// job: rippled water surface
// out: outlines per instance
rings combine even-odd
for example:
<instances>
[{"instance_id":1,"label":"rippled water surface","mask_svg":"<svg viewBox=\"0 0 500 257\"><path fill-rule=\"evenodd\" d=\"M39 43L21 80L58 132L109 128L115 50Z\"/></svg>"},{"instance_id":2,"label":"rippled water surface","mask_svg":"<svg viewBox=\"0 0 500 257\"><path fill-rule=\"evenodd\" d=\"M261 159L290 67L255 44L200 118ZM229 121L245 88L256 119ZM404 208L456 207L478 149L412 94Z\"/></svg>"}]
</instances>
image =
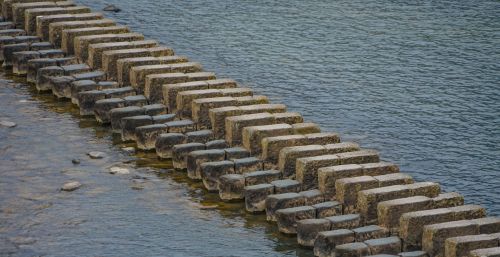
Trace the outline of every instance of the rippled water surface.
<instances>
[{"instance_id":1,"label":"rippled water surface","mask_svg":"<svg viewBox=\"0 0 500 257\"><path fill-rule=\"evenodd\" d=\"M229 1L77 0L99 11L107 3L116 4L123 11L108 15L153 39L173 47L176 53L202 63L207 70L216 72L219 77L230 77L272 98L273 102L288 104L290 110L301 112L308 120L320 123L324 131L335 131L342 134L344 141L351 140L380 151L383 159L400 164L403 170L419 180L439 181L446 191L460 191L468 202L484 204L491 214L500 214L500 2L496 1L254 1ZM0 128L0 245L23 256L311 256L311 251L298 248L294 238L283 237L260 216L246 214L241 204L221 204L215 195L204 192L200 184L190 182L183 173L171 171L169 162L158 162L153 153L128 154L106 128L100 128L92 119L81 119L69 102L59 102L51 96L38 94L20 80L11 81L4 76L0 82L0 119L18 123L14 128ZM68 180L79 180L84 187L70 193L57 190ZM107 168L117 165L131 169L129 175L110 175ZM107 156L101 160L90 160L85 154L92 150L104 151ZM72 165L73 158L81 159L81 165Z\"/></svg>"}]
</instances>

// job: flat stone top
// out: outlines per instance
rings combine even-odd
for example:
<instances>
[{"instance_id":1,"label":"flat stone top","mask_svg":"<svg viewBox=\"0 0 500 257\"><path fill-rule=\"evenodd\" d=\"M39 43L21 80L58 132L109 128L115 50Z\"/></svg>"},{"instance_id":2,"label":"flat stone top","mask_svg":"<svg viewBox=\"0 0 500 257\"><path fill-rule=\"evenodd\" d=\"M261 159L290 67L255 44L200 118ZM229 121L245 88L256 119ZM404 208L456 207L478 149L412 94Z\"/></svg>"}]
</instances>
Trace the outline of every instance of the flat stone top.
<instances>
[{"instance_id":1,"label":"flat stone top","mask_svg":"<svg viewBox=\"0 0 500 257\"><path fill-rule=\"evenodd\" d=\"M105 31L124 30L128 30L128 27L124 26L110 26L108 27L91 27L79 28L65 29L64 32L69 33L90 32L99 31Z\"/></svg>"},{"instance_id":2,"label":"flat stone top","mask_svg":"<svg viewBox=\"0 0 500 257\"><path fill-rule=\"evenodd\" d=\"M72 82L73 85L77 87L82 86L97 85L97 83L95 81L91 80L80 80Z\"/></svg>"},{"instance_id":3,"label":"flat stone top","mask_svg":"<svg viewBox=\"0 0 500 257\"><path fill-rule=\"evenodd\" d=\"M412 180L412 178L409 174L403 173L393 173L389 174L376 176L374 176L375 179L379 181L385 181L398 180L405 179Z\"/></svg>"},{"instance_id":4,"label":"flat stone top","mask_svg":"<svg viewBox=\"0 0 500 257\"><path fill-rule=\"evenodd\" d=\"M162 104L153 104L149 105L145 105L142 107L146 110L162 109L166 108L166 106Z\"/></svg>"},{"instance_id":5,"label":"flat stone top","mask_svg":"<svg viewBox=\"0 0 500 257\"><path fill-rule=\"evenodd\" d=\"M132 68L132 71L152 70L157 69L171 69L173 64L151 64L149 65L144 65L136 66ZM152 57L156 60L158 60L158 58L156 57Z\"/></svg>"},{"instance_id":6,"label":"flat stone top","mask_svg":"<svg viewBox=\"0 0 500 257\"><path fill-rule=\"evenodd\" d=\"M191 136L204 136L213 134L214 133L210 130L199 130L195 131L187 132L186 135ZM231 148L227 149L225 149L226 153L229 149L233 149ZM172 115L176 116L174 114L170 114L168 115Z\"/></svg>"},{"instance_id":7,"label":"flat stone top","mask_svg":"<svg viewBox=\"0 0 500 257\"><path fill-rule=\"evenodd\" d=\"M121 119L127 121L128 120L132 121L139 120L151 120L152 118L151 116L147 115L138 115L136 116L125 117Z\"/></svg>"},{"instance_id":8,"label":"flat stone top","mask_svg":"<svg viewBox=\"0 0 500 257\"><path fill-rule=\"evenodd\" d=\"M229 180L238 181L242 179L243 179L243 175L239 174L227 174L220 177L221 181L222 179Z\"/></svg>"},{"instance_id":9,"label":"flat stone top","mask_svg":"<svg viewBox=\"0 0 500 257\"><path fill-rule=\"evenodd\" d=\"M86 25L106 24L116 24L115 21L110 19L104 18L105 19L85 20L80 20L62 21L54 22L49 24L49 28L53 29L57 27L62 27L64 30L64 27L68 27L68 28L77 26Z\"/></svg>"},{"instance_id":10,"label":"flat stone top","mask_svg":"<svg viewBox=\"0 0 500 257\"><path fill-rule=\"evenodd\" d=\"M230 148L226 148L223 150L227 153L248 153L248 150L242 147L232 147ZM211 132L210 134L212 134Z\"/></svg>"},{"instance_id":11,"label":"flat stone top","mask_svg":"<svg viewBox=\"0 0 500 257\"><path fill-rule=\"evenodd\" d=\"M145 37L141 34L137 33L126 33L114 34L110 33L108 34L90 35L80 36L76 39L82 41L91 41L97 39L101 39L114 38L118 39L123 38L143 38Z\"/></svg>"},{"instance_id":12,"label":"flat stone top","mask_svg":"<svg viewBox=\"0 0 500 257\"><path fill-rule=\"evenodd\" d=\"M344 142L340 143L328 144L324 145L326 149L333 149L350 148L354 148L358 149L360 148L359 144L352 142Z\"/></svg>"},{"instance_id":13,"label":"flat stone top","mask_svg":"<svg viewBox=\"0 0 500 257\"><path fill-rule=\"evenodd\" d=\"M181 120L171 121L164 124L168 126L169 127L174 127L185 126L189 126L194 124L191 120L187 119L183 119L185 120Z\"/></svg>"},{"instance_id":14,"label":"flat stone top","mask_svg":"<svg viewBox=\"0 0 500 257\"><path fill-rule=\"evenodd\" d=\"M38 8L28 9L24 12L27 13L31 13L29 14L38 13L47 13L61 11L83 10L88 10L90 13L90 8L85 6L74 6L72 7L62 7L44 8Z\"/></svg>"},{"instance_id":15,"label":"flat stone top","mask_svg":"<svg viewBox=\"0 0 500 257\"><path fill-rule=\"evenodd\" d=\"M262 110L271 109L279 109L286 110L286 105L282 104L257 104L255 105L250 105L240 106L240 109L243 111Z\"/></svg>"},{"instance_id":16,"label":"flat stone top","mask_svg":"<svg viewBox=\"0 0 500 257\"><path fill-rule=\"evenodd\" d=\"M334 137L339 137L339 134L331 132L323 132L319 133L316 133L304 134L305 137L310 139L317 138Z\"/></svg>"},{"instance_id":17,"label":"flat stone top","mask_svg":"<svg viewBox=\"0 0 500 257\"><path fill-rule=\"evenodd\" d=\"M431 199L431 198L424 196L413 196L411 197L401 198L385 201L379 203L379 204L387 206L388 206L409 205L417 203L425 202L429 202Z\"/></svg>"},{"instance_id":18,"label":"flat stone top","mask_svg":"<svg viewBox=\"0 0 500 257\"><path fill-rule=\"evenodd\" d=\"M258 191L260 190L273 188L275 187L271 184L258 184L256 185L246 186L245 189L245 191Z\"/></svg>"},{"instance_id":19,"label":"flat stone top","mask_svg":"<svg viewBox=\"0 0 500 257\"><path fill-rule=\"evenodd\" d=\"M303 219L305 220L300 220L296 223L303 225L320 225L327 224L330 222L326 219Z\"/></svg>"},{"instance_id":20,"label":"flat stone top","mask_svg":"<svg viewBox=\"0 0 500 257\"><path fill-rule=\"evenodd\" d=\"M224 155L225 153L223 149L208 149L204 150L198 150L190 152L189 155L195 157L199 156L214 155Z\"/></svg>"},{"instance_id":21,"label":"flat stone top","mask_svg":"<svg viewBox=\"0 0 500 257\"><path fill-rule=\"evenodd\" d=\"M322 235L322 236L329 237L335 237L348 235L352 235L355 233L351 230L347 229L335 229L337 230L323 231L318 233Z\"/></svg>"},{"instance_id":22,"label":"flat stone top","mask_svg":"<svg viewBox=\"0 0 500 257\"><path fill-rule=\"evenodd\" d=\"M351 230L355 232L356 233L365 233L370 232L383 230L384 228L381 227L377 225L370 225L368 226L359 227Z\"/></svg>"},{"instance_id":23,"label":"flat stone top","mask_svg":"<svg viewBox=\"0 0 500 257\"><path fill-rule=\"evenodd\" d=\"M335 201L328 201L320 203L318 203L311 206L314 208L330 208L341 205L339 202Z\"/></svg>"},{"instance_id":24,"label":"flat stone top","mask_svg":"<svg viewBox=\"0 0 500 257\"><path fill-rule=\"evenodd\" d=\"M235 164L231 161L225 160L221 161L217 161L205 162L200 165L202 167L206 167L211 166L209 167L227 166L231 166ZM234 175L230 177L226 177L229 179L239 179L243 177L239 174L226 174L229 175Z\"/></svg>"},{"instance_id":25,"label":"flat stone top","mask_svg":"<svg viewBox=\"0 0 500 257\"><path fill-rule=\"evenodd\" d=\"M320 196L322 195L321 191L320 191L317 189L311 189L313 190L302 191L298 193L306 197L313 197Z\"/></svg>"},{"instance_id":26,"label":"flat stone top","mask_svg":"<svg viewBox=\"0 0 500 257\"><path fill-rule=\"evenodd\" d=\"M136 41L128 41L116 42L112 42L98 43L89 45L89 48L97 49L98 48L103 48L116 47L127 46L142 45L151 44L155 44L159 43L155 40L138 40Z\"/></svg>"},{"instance_id":27,"label":"flat stone top","mask_svg":"<svg viewBox=\"0 0 500 257\"><path fill-rule=\"evenodd\" d=\"M158 130L165 129L168 127L163 124L150 124L152 125L148 125L136 127L136 131L142 131L147 130L145 131L154 130Z\"/></svg>"},{"instance_id":28,"label":"flat stone top","mask_svg":"<svg viewBox=\"0 0 500 257\"><path fill-rule=\"evenodd\" d=\"M133 111L141 111L142 109L141 107L135 106L129 106L125 107L117 108L111 110L110 113L114 114L115 113L125 113Z\"/></svg>"},{"instance_id":29,"label":"flat stone top","mask_svg":"<svg viewBox=\"0 0 500 257\"><path fill-rule=\"evenodd\" d=\"M391 236L391 237L380 238L372 239L364 241L367 244L371 246L374 246L385 245L393 243L397 243L401 242L401 239L399 237L395 236Z\"/></svg>"},{"instance_id":30,"label":"flat stone top","mask_svg":"<svg viewBox=\"0 0 500 257\"><path fill-rule=\"evenodd\" d=\"M433 230L437 230L451 228L465 227L470 226L474 226L478 224L475 221L471 220L459 220L457 221L452 221L434 224L432 224L424 226L424 230L430 231Z\"/></svg>"},{"instance_id":31,"label":"flat stone top","mask_svg":"<svg viewBox=\"0 0 500 257\"><path fill-rule=\"evenodd\" d=\"M149 78L183 78L187 77L187 74L179 72L176 72L172 73L168 73L154 74L150 74L145 77Z\"/></svg>"},{"instance_id":32,"label":"flat stone top","mask_svg":"<svg viewBox=\"0 0 500 257\"><path fill-rule=\"evenodd\" d=\"M129 101L143 100L147 100L146 99L144 95L134 95L132 96L127 96L123 98L124 100Z\"/></svg>"},{"instance_id":33,"label":"flat stone top","mask_svg":"<svg viewBox=\"0 0 500 257\"><path fill-rule=\"evenodd\" d=\"M86 18L91 17L100 18L104 17L102 13L80 13L78 14L58 14L50 15L38 16L37 19L44 20L58 19L71 18Z\"/></svg>"},{"instance_id":34,"label":"flat stone top","mask_svg":"<svg viewBox=\"0 0 500 257\"><path fill-rule=\"evenodd\" d=\"M274 130L287 129L291 129L292 127L291 125L282 123L284 124L277 124L265 125L255 126L245 127L245 129L253 132L258 131L267 131Z\"/></svg>"},{"instance_id":35,"label":"flat stone top","mask_svg":"<svg viewBox=\"0 0 500 257\"><path fill-rule=\"evenodd\" d=\"M289 193L276 194L268 196L268 198L278 200L280 200L295 199L303 197L300 194L291 192Z\"/></svg>"},{"instance_id":36,"label":"flat stone top","mask_svg":"<svg viewBox=\"0 0 500 257\"><path fill-rule=\"evenodd\" d=\"M184 134L180 133L162 133L164 134L160 134L159 137L162 138L168 138L173 137L171 138L180 137L185 137Z\"/></svg>"},{"instance_id":37,"label":"flat stone top","mask_svg":"<svg viewBox=\"0 0 500 257\"><path fill-rule=\"evenodd\" d=\"M346 152L338 153L337 155L343 158L356 157L356 156L373 155L378 155L378 153L376 150L366 149L361 149L363 150L359 150L350 152Z\"/></svg>"},{"instance_id":38,"label":"flat stone top","mask_svg":"<svg viewBox=\"0 0 500 257\"><path fill-rule=\"evenodd\" d=\"M91 90L89 91L84 91L79 93L79 95L105 95L106 93L100 90Z\"/></svg>"},{"instance_id":39,"label":"flat stone top","mask_svg":"<svg viewBox=\"0 0 500 257\"><path fill-rule=\"evenodd\" d=\"M322 155L309 157L305 157L297 159L297 162L303 162L303 163L320 161L331 160L338 160L339 158L339 156L335 154L330 154L326 155Z\"/></svg>"},{"instance_id":40,"label":"flat stone top","mask_svg":"<svg viewBox=\"0 0 500 257\"><path fill-rule=\"evenodd\" d=\"M274 113L273 115L277 118L296 117L301 117L302 115L300 113L296 112L284 112L282 113Z\"/></svg>"},{"instance_id":41,"label":"flat stone top","mask_svg":"<svg viewBox=\"0 0 500 257\"><path fill-rule=\"evenodd\" d=\"M362 168L362 166L357 164L348 164L344 165L337 165L333 166L325 167L318 169L318 172L331 172L335 173L344 171L348 171L361 170ZM335 154L334 156L336 156Z\"/></svg>"},{"instance_id":42,"label":"flat stone top","mask_svg":"<svg viewBox=\"0 0 500 257\"><path fill-rule=\"evenodd\" d=\"M377 181L374 177L370 176L360 176L358 177L352 177L344 178L336 180L336 184L340 185L341 184L354 184L370 182L377 182Z\"/></svg>"},{"instance_id":43,"label":"flat stone top","mask_svg":"<svg viewBox=\"0 0 500 257\"><path fill-rule=\"evenodd\" d=\"M338 223L343 222L360 219L360 214L345 214L347 215L342 215L326 217L326 219L330 220L333 223Z\"/></svg>"},{"instance_id":44,"label":"flat stone top","mask_svg":"<svg viewBox=\"0 0 500 257\"><path fill-rule=\"evenodd\" d=\"M230 112L239 111L240 109L239 107L235 106L225 106L223 107L213 108L208 111L211 113L221 113Z\"/></svg>"},{"instance_id":45,"label":"flat stone top","mask_svg":"<svg viewBox=\"0 0 500 257\"><path fill-rule=\"evenodd\" d=\"M350 243L338 245L336 247L337 250L359 250L367 248L367 245L364 243L360 242L356 242L354 243Z\"/></svg>"},{"instance_id":46,"label":"flat stone top","mask_svg":"<svg viewBox=\"0 0 500 257\"><path fill-rule=\"evenodd\" d=\"M300 207L296 207L281 209L276 212L276 213L289 214L297 213L298 212L312 211L316 210L311 206L298 206Z\"/></svg>"},{"instance_id":47,"label":"flat stone top","mask_svg":"<svg viewBox=\"0 0 500 257\"><path fill-rule=\"evenodd\" d=\"M258 177L268 175L276 175L281 174L281 172L277 170L259 170L261 171L257 171L246 173L243 175L246 177Z\"/></svg>"},{"instance_id":48,"label":"flat stone top","mask_svg":"<svg viewBox=\"0 0 500 257\"><path fill-rule=\"evenodd\" d=\"M166 84L166 86L172 87L176 87L180 88L187 87L206 86L208 86L208 85L206 81L191 81L189 82L185 82L174 84ZM183 74L182 72L181 74Z\"/></svg>"},{"instance_id":49,"label":"flat stone top","mask_svg":"<svg viewBox=\"0 0 500 257\"><path fill-rule=\"evenodd\" d=\"M482 234L478 235L468 235L453 237L447 238L446 241L452 241L458 243L456 244L462 243L473 242L477 241L490 240L494 240L499 238L498 235L492 234Z\"/></svg>"},{"instance_id":50,"label":"flat stone top","mask_svg":"<svg viewBox=\"0 0 500 257\"><path fill-rule=\"evenodd\" d=\"M274 117L272 114L268 113L256 113L254 114L248 114L236 116L231 116L226 118L226 121L233 122L249 121L253 120L270 118Z\"/></svg>"},{"instance_id":51,"label":"flat stone top","mask_svg":"<svg viewBox=\"0 0 500 257\"><path fill-rule=\"evenodd\" d=\"M392 163L386 162L381 161L381 162L374 163L370 163L360 164L366 169L384 168L395 168L395 169L399 170L398 166L397 165Z\"/></svg>"},{"instance_id":52,"label":"flat stone top","mask_svg":"<svg viewBox=\"0 0 500 257\"><path fill-rule=\"evenodd\" d=\"M199 143L188 143L184 144L174 145L173 148L174 152L175 150L184 149L189 149L199 147L205 147L205 144Z\"/></svg>"},{"instance_id":53,"label":"flat stone top","mask_svg":"<svg viewBox=\"0 0 500 257\"><path fill-rule=\"evenodd\" d=\"M325 150L325 147L321 145L306 145L302 146L291 146L283 148L280 153L282 152L284 153L297 152L301 152L316 151Z\"/></svg>"},{"instance_id":54,"label":"flat stone top","mask_svg":"<svg viewBox=\"0 0 500 257\"><path fill-rule=\"evenodd\" d=\"M296 139L303 139L306 137L303 135L286 135L282 136L268 137L263 139L263 142L268 142L268 143L284 141L288 141Z\"/></svg>"},{"instance_id":55,"label":"flat stone top","mask_svg":"<svg viewBox=\"0 0 500 257\"><path fill-rule=\"evenodd\" d=\"M110 98L108 99L104 99L96 101L95 105L100 104L107 104L116 103L120 103L124 102L124 100L120 98Z\"/></svg>"},{"instance_id":56,"label":"flat stone top","mask_svg":"<svg viewBox=\"0 0 500 257\"><path fill-rule=\"evenodd\" d=\"M500 247L493 247L491 248L487 248L479 249L471 251L471 254L474 256L495 256L500 255Z\"/></svg>"},{"instance_id":57,"label":"flat stone top","mask_svg":"<svg viewBox=\"0 0 500 257\"><path fill-rule=\"evenodd\" d=\"M212 94L217 93L221 93L221 90L215 89L204 89L200 90L194 90L184 91L177 94L183 96L195 95Z\"/></svg>"},{"instance_id":58,"label":"flat stone top","mask_svg":"<svg viewBox=\"0 0 500 257\"><path fill-rule=\"evenodd\" d=\"M271 182L271 184L275 185L277 187L282 187L291 186L300 185L300 182L296 181L297 180L288 179L284 179L282 180L276 180Z\"/></svg>"},{"instance_id":59,"label":"flat stone top","mask_svg":"<svg viewBox=\"0 0 500 257\"><path fill-rule=\"evenodd\" d=\"M233 160L235 164L249 163L254 162L258 162L261 160L255 157L247 157L245 158L235 159Z\"/></svg>"},{"instance_id":60,"label":"flat stone top","mask_svg":"<svg viewBox=\"0 0 500 257\"><path fill-rule=\"evenodd\" d=\"M224 88L220 89L220 91L226 94L234 93L247 92L253 92L253 89L249 88L241 87L238 88L236 87L232 88ZM214 84L209 83L209 86Z\"/></svg>"}]
</instances>

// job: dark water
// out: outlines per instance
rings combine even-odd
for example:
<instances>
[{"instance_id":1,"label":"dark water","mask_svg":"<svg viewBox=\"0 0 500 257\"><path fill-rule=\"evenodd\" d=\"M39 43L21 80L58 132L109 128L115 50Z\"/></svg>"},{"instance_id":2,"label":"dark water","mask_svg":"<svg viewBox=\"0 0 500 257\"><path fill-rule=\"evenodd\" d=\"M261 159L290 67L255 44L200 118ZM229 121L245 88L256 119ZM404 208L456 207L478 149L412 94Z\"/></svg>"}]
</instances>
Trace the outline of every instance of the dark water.
<instances>
[{"instance_id":1,"label":"dark water","mask_svg":"<svg viewBox=\"0 0 500 257\"><path fill-rule=\"evenodd\" d=\"M300 111L308 120L320 123L324 130L340 132L345 140L352 140L380 151L383 158L400 164L403 170L420 180L439 181L447 191L456 190L465 195L468 202L484 204L491 214L500 214L500 17L500 1L224 1L78 0L98 11L107 3L117 4L123 11L109 16L148 36L174 48L178 54L185 55L222 77L233 78L280 103L286 103L292 111ZM16 245L18 256L310 256L311 251L298 249L294 238L283 237L260 216L246 214L240 204L221 204L215 195L207 194L180 173L169 170L169 162L158 162L153 154L127 154L107 130L98 126L93 120L80 119L69 102L59 102L49 95L38 95L28 86L3 80L0 84L0 120L10 120L19 124L14 128L0 128L0 246ZM67 180L79 180L84 186L71 194L57 189ZM108 168L116 165L127 167L132 173L127 175L109 175ZM108 156L101 160L91 160L85 154L91 150L104 151ZM82 159L77 167L71 163L72 158ZM216 210L203 207L217 205Z\"/></svg>"},{"instance_id":2,"label":"dark water","mask_svg":"<svg viewBox=\"0 0 500 257\"><path fill-rule=\"evenodd\" d=\"M500 213L500 1L398 1L364 0L329 1L323 0L302 1L194 0L189 1L153 0L134 1L128 0L78 0L98 11L107 3L114 3L124 11L110 16L151 38L173 47L176 53L202 63L207 70L214 71L220 76L233 78L280 103L286 103L291 110L301 112L307 119L321 124L324 130L340 132L345 140L353 140L380 151L383 159L400 164L401 168L419 180L438 181L446 191L458 191L465 195L468 202L484 204L492 215Z\"/></svg>"}]
</instances>

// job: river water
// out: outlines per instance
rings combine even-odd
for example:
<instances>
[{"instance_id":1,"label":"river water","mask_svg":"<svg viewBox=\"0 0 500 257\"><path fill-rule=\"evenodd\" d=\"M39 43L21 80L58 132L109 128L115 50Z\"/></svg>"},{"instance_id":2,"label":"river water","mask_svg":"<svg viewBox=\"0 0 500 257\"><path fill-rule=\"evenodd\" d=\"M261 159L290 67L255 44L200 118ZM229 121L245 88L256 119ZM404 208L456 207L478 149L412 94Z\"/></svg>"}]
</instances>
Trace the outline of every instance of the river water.
<instances>
[{"instance_id":1,"label":"river water","mask_svg":"<svg viewBox=\"0 0 500 257\"><path fill-rule=\"evenodd\" d=\"M291 111L300 111L308 120L321 124L323 130L339 132L343 138L380 151L382 159L400 164L402 170L421 180L439 181L445 191L457 191L463 194L467 202L485 205L491 215L500 215L500 17L500 1L318 1L242 1L193 0L189 1L78 0L98 11L108 3L116 4L123 11L107 15L143 34L175 49L176 53L202 63L206 70L217 72L218 76L232 78L279 103L286 103ZM283 237L260 216L245 214L240 204L220 204L215 195L205 193L199 184L192 184L183 174L169 170L169 163L158 162L153 154L127 154L107 129L98 127L93 120L80 119L69 102L59 102L49 95L38 95L21 80L10 81L11 76L0 82L0 119L17 122L17 128L0 128L0 234L5 235L0 244L7 246L17 245L17 256L310 256L310 251L297 248L294 238ZM83 182L83 188L71 193L58 192L58 188L68 179ZM107 169L114 165L126 166L132 172L127 175L109 175ZM91 150L105 151L107 158L92 161L85 154ZM82 160L80 165L71 164L73 157Z\"/></svg>"}]
</instances>

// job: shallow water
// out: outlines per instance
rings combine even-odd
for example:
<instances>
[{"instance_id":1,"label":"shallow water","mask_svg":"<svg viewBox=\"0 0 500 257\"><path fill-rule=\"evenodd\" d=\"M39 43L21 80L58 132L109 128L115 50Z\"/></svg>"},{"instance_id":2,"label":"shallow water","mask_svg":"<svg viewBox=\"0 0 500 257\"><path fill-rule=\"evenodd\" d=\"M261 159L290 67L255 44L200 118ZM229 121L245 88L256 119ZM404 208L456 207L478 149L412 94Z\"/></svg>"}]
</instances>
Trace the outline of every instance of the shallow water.
<instances>
[{"instance_id":1,"label":"shallow water","mask_svg":"<svg viewBox=\"0 0 500 257\"><path fill-rule=\"evenodd\" d=\"M383 159L400 164L403 170L418 179L440 182L446 191L458 191L466 196L467 202L484 204L491 214L500 215L500 84L500 15L500 2L496 1L332 1L182 1L78 0L98 11L107 3L117 4L123 12L107 14L137 31L174 48L176 53L202 63L207 70L214 71L221 77L233 78L280 103L286 103L292 111L300 111L308 120L320 123L325 131L335 131L342 134L344 141L351 140L380 151ZM170 170L169 162L159 162L152 153L128 154L106 128L99 127L92 119L81 119L69 102L60 102L49 95L39 95L20 81L0 80L0 119L18 123L14 128L0 128L0 245L16 244L18 256L309 256L311 251L298 248L294 238L283 237L260 216L245 214L241 204L221 204L215 195L204 193L200 184L192 183L181 173ZM70 180L79 180L84 186L73 192L59 192L61 185ZM130 175L110 175L107 169L116 164L132 170ZM85 154L92 150L104 151L108 157L101 160L90 160ZM70 163L75 158L82 160L80 166ZM216 204L216 209L202 208Z\"/></svg>"},{"instance_id":2,"label":"shallow water","mask_svg":"<svg viewBox=\"0 0 500 257\"><path fill-rule=\"evenodd\" d=\"M486 205L491 214L500 215L500 88L500 2L491 0L467 1L392 1L370 0L254 1L242 0L228 1L206 0L176 1L78 0L78 2L99 10L107 3L118 5L123 11L108 15L153 39L172 47L180 55L186 55L192 60L201 62L207 70L216 72L219 77L230 77L272 98L274 102L287 104L290 110L300 112L309 120L319 123L325 131L341 132L344 141L351 140L358 142L363 146L379 150L383 159L395 162L418 180L428 180L440 182L446 191L457 191L466 196L466 202Z\"/></svg>"}]
</instances>

